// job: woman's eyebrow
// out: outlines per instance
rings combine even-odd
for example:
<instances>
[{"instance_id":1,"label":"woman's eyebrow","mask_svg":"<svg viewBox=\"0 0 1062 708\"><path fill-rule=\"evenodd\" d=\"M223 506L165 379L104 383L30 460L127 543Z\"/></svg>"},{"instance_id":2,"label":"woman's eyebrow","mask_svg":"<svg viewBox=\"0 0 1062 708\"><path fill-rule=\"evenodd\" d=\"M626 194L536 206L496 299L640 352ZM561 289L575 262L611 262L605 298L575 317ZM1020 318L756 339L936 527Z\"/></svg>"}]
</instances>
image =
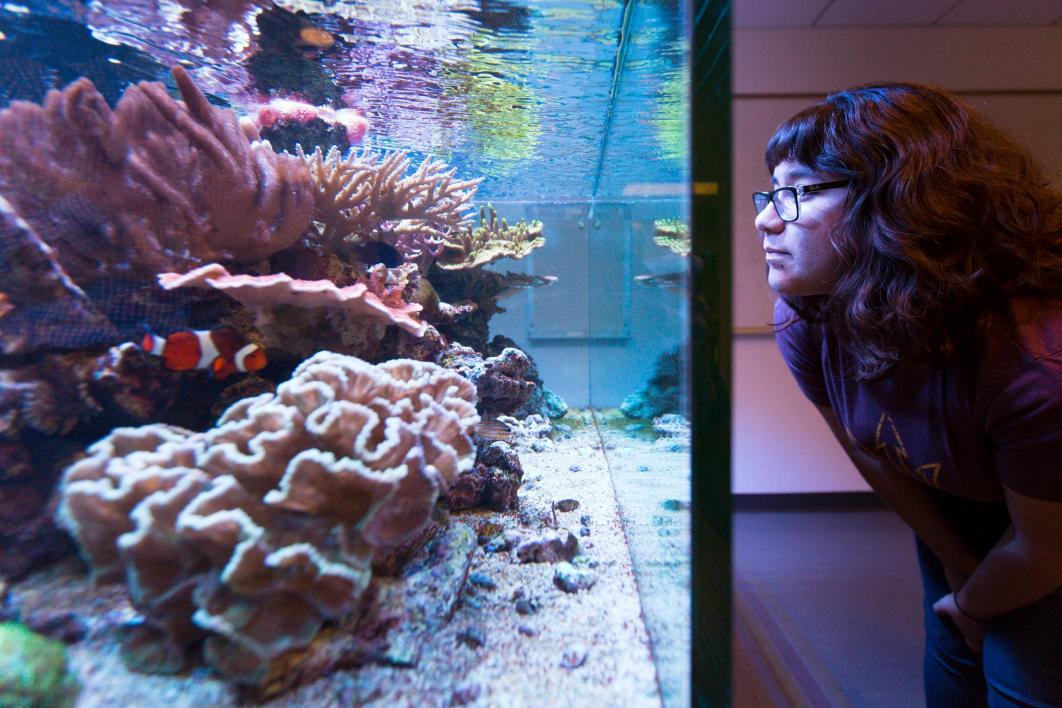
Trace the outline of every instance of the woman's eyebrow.
<instances>
[{"instance_id":1,"label":"woman's eyebrow","mask_svg":"<svg viewBox=\"0 0 1062 708\"><path fill-rule=\"evenodd\" d=\"M815 173L811 170L803 168L793 169L788 175L789 184L784 186L791 186L800 181L808 181L815 177ZM772 174L771 181L772 185L779 186L779 183L776 177Z\"/></svg>"},{"instance_id":2,"label":"woman's eyebrow","mask_svg":"<svg viewBox=\"0 0 1062 708\"><path fill-rule=\"evenodd\" d=\"M790 172L789 177L791 183L795 183L799 181L805 181L810 180L816 176L813 171L805 169L798 169Z\"/></svg>"}]
</instances>

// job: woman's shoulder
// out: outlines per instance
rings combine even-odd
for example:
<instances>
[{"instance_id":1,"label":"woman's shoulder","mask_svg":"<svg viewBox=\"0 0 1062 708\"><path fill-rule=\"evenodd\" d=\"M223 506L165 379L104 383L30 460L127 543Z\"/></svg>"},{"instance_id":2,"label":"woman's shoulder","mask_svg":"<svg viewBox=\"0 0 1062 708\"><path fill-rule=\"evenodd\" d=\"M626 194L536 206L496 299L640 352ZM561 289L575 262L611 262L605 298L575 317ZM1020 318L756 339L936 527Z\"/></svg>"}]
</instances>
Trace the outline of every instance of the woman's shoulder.
<instances>
[{"instance_id":1,"label":"woman's shoulder","mask_svg":"<svg viewBox=\"0 0 1062 708\"><path fill-rule=\"evenodd\" d=\"M1026 495L1042 499L1062 499L1062 489L1057 472L1058 459L1062 449L1062 301L1044 298L1015 298L999 309L984 329L984 356L979 367L972 408L973 418L992 446L992 467L1003 485Z\"/></svg>"},{"instance_id":2,"label":"woman's shoulder","mask_svg":"<svg viewBox=\"0 0 1062 708\"><path fill-rule=\"evenodd\" d=\"M997 309L987 320L982 332L980 367L983 375L1004 384L1015 376L1041 362L1049 361L1056 362L1062 361L1062 297L1013 297Z\"/></svg>"}]
</instances>

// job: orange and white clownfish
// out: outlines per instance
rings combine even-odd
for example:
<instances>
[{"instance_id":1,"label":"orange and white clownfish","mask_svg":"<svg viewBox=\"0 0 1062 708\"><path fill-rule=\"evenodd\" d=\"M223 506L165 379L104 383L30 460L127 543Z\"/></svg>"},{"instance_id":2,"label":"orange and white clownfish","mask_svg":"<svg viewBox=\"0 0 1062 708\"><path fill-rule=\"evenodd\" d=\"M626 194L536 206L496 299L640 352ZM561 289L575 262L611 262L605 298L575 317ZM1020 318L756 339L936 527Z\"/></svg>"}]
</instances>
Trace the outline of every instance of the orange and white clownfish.
<instances>
[{"instance_id":1,"label":"orange and white clownfish","mask_svg":"<svg viewBox=\"0 0 1062 708\"><path fill-rule=\"evenodd\" d=\"M265 353L258 344L250 343L232 327L224 326L209 330L186 330L174 332L164 338L149 332L143 338L141 348L145 351L162 358L166 368L175 371L185 371L195 369L209 369L216 379L223 379L236 372L253 372L264 368L266 364Z\"/></svg>"}]
</instances>

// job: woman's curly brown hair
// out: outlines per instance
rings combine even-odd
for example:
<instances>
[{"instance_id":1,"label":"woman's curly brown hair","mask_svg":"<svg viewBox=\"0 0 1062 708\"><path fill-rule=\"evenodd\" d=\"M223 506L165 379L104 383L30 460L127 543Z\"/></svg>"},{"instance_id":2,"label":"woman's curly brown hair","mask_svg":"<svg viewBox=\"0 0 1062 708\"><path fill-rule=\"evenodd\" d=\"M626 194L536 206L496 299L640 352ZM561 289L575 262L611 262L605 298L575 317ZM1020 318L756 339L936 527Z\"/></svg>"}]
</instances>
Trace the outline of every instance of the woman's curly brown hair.
<instances>
[{"instance_id":1,"label":"woman's curly brown hair","mask_svg":"<svg viewBox=\"0 0 1062 708\"><path fill-rule=\"evenodd\" d=\"M782 123L765 149L768 170L787 160L851 178L851 185L840 224L830 236L840 258L842 274L828 297L784 299L805 319L828 322L854 358L853 373L860 379L876 378L898 362L944 363L990 319L995 307L1012 295L1056 295L1062 293L1062 194L1051 186L1030 154L966 102L938 86L899 83L867 85L834 94Z\"/></svg>"}]
</instances>

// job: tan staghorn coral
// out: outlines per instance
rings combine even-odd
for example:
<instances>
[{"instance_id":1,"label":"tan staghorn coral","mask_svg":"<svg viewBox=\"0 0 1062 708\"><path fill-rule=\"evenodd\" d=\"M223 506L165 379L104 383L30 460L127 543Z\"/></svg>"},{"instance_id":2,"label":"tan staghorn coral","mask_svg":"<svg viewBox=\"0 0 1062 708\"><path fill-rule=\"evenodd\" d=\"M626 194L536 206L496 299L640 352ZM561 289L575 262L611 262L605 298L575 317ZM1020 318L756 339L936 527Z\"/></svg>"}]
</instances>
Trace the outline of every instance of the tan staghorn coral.
<instances>
[{"instance_id":1,"label":"tan staghorn coral","mask_svg":"<svg viewBox=\"0 0 1062 708\"><path fill-rule=\"evenodd\" d=\"M358 158L356 153L352 151L344 158L339 149L333 146L327 153L323 153L320 147L307 156L299 145L296 153L307 165L314 185L315 207L314 219L324 225L326 240L333 237L339 232L339 237L354 230L347 225L361 208L368 197L369 190L368 169Z\"/></svg>"},{"instance_id":2,"label":"tan staghorn coral","mask_svg":"<svg viewBox=\"0 0 1062 708\"><path fill-rule=\"evenodd\" d=\"M313 211L312 182L303 161L277 152L251 132L245 132L234 112L212 107L181 66L172 71L184 103L172 99L162 84L142 82L127 89L113 111L88 79L80 79L63 90L49 92L42 106L18 101L0 113L0 191L46 243L56 250L61 267L79 284L114 275L149 275L168 270L186 270L217 259L253 264L296 242L309 225Z\"/></svg>"},{"instance_id":3,"label":"tan staghorn coral","mask_svg":"<svg viewBox=\"0 0 1062 708\"><path fill-rule=\"evenodd\" d=\"M88 449L88 456L65 471L59 519L77 540L98 581L126 578L131 599L145 621L126 640L126 659L156 670L181 668L187 647L205 636L204 657L228 678L250 684L262 679L274 657L308 645L325 622L351 615L370 580L373 550L393 547L414 537L426 525L436 501L458 475L472 467L474 447L470 436L477 422L474 386L457 374L428 363L400 359L376 367L352 357L322 351L301 364L275 392L241 400L228 409L214 429L201 434L166 425L118 429Z\"/></svg>"},{"instance_id":4,"label":"tan staghorn coral","mask_svg":"<svg viewBox=\"0 0 1062 708\"><path fill-rule=\"evenodd\" d=\"M499 219L493 207L489 205L480 209L480 224L475 228L462 230L450 235L437 259L437 264L442 268L452 270L477 268L502 258L522 258L546 242L542 234L543 226L539 221L519 222L511 227L505 219Z\"/></svg>"},{"instance_id":5,"label":"tan staghorn coral","mask_svg":"<svg viewBox=\"0 0 1062 708\"><path fill-rule=\"evenodd\" d=\"M688 224L678 219L659 219L654 222L654 243L670 250L680 256L688 256L691 251L691 238Z\"/></svg>"},{"instance_id":6,"label":"tan staghorn coral","mask_svg":"<svg viewBox=\"0 0 1062 708\"><path fill-rule=\"evenodd\" d=\"M376 241L395 247L406 261L416 263L424 273L434 258L445 269L473 268L504 257L520 258L544 243L541 222L520 222L510 227L504 219L498 219L492 206L481 209L478 227L473 224L469 210L480 180L454 180L455 170L438 161L425 160L416 171L407 176L410 160L405 152L379 155L349 151L345 157L334 147L324 154L318 147L313 154L298 153L307 164L314 182L316 204L315 219L322 227L320 243L327 250L340 253L347 246Z\"/></svg>"},{"instance_id":7,"label":"tan staghorn coral","mask_svg":"<svg viewBox=\"0 0 1062 708\"><path fill-rule=\"evenodd\" d=\"M316 205L315 219L325 225L325 241L352 235L359 239L375 240L385 222L418 222L423 229L439 235L466 225L471 200L481 179L454 180L456 169L449 169L444 163L427 159L410 175L406 174L411 164L406 152L399 152L382 155L351 151L345 156L334 146L325 154L318 148L308 156L299 147L298 154L308 166L314 182Z\"/></svg>"}]
</instances>

